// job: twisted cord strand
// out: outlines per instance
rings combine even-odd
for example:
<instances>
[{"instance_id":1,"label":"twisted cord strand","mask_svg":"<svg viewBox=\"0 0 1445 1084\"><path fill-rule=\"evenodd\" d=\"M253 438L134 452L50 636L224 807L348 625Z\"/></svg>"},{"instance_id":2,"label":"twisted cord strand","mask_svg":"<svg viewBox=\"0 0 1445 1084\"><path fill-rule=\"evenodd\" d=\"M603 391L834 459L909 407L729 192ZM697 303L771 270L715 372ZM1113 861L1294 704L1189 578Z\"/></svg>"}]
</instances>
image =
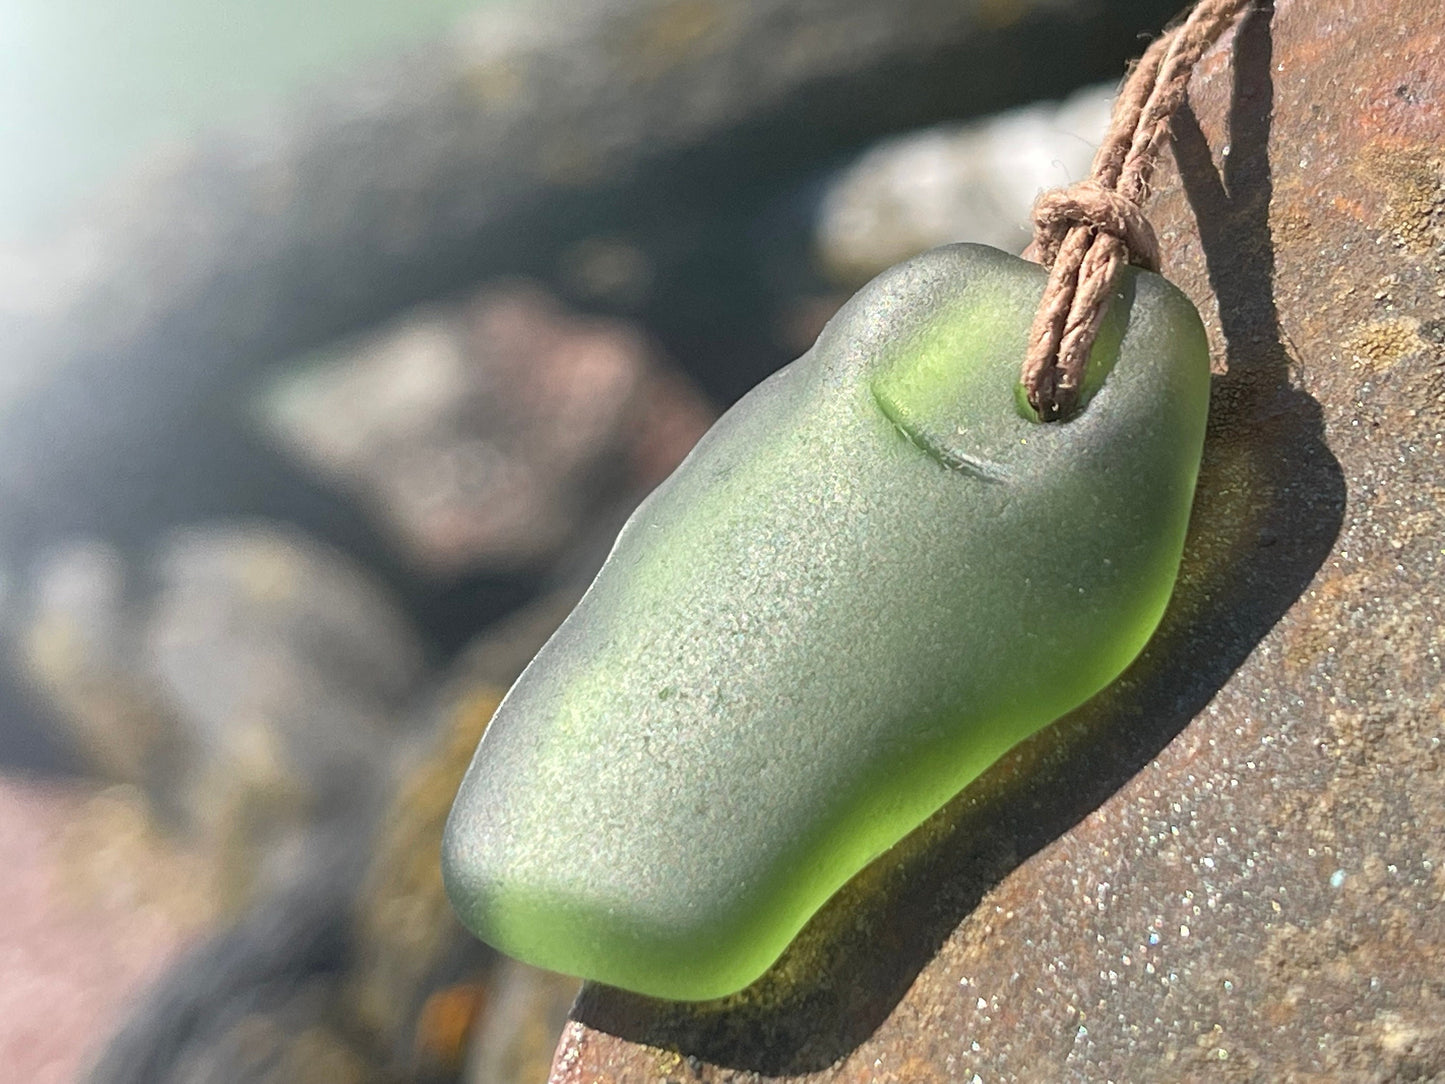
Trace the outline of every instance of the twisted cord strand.
<instances>
[{"instance_id":1,"label":"twisted cord strand","mask_svg":"<svg viewBox=\"0 0 1445 1084\"><path fill-rule=\"evenodd\" d=\"M1090 178L1069 188L1043 193L1034 207L1035 238L1023 255L1052 269L1034 320L1020 377L1028 400L1042 421L1066 418L1077 402L1084 369L1120 270L1129 263L1156 271L1160 268L1157 239L1142 209L1159 154L1168 136L1170 121L1184 99L1191 74L1205 51L1230 27L1252 0L1200 0L1182 24L1153 41L1128 76L1115 103L1109 129L1094 159Z\"/></svg>"}]
</instances>

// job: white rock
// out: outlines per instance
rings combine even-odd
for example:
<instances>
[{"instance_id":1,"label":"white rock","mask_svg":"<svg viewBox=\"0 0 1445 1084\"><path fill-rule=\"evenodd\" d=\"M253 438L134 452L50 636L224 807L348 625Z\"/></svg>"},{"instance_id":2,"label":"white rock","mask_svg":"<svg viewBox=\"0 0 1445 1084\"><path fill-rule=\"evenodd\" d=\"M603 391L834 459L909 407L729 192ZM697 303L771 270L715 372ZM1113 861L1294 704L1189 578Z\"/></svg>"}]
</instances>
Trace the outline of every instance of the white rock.
<instances>
[{"instance_id":1,"label":"white rock","mask_svg":"<svg viewBox=\"0 0 1445 1084\"><path fill-rule=\"evenodd\" d=\"M1030 240L1030 209L1039 191L1071 183L1086 177L1096 147L1106 129L1116 86L1111 84L1085 88L1062 102L1037 103L970 123L940 126L884 141L868 151L841 175L822 202L816 242L823 268L844 285L864 281L891 265L937 245L960 241L982 242L1017 254Z\"/></svg>"}]
</instances>

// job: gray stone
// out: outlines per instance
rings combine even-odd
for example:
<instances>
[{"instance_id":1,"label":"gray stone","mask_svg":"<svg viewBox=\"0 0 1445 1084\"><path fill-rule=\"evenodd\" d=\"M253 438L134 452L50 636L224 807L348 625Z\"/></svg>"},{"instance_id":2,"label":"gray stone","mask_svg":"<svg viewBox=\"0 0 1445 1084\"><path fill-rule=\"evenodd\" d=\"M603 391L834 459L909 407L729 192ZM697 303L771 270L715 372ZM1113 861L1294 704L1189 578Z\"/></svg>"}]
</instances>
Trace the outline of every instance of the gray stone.
<instances>
[{"instance_id":1,"label":"gray stone","mask_svg":"<svg viewBox=\"0 0 1445 1084\"><path fill-rule=\"evenodd\" d=\"M721 281L741 238L736 209L877 136L1065 90L1116 70L1138 31L1173 13L1177 0L1101 4L1071 0L607 0L488 4L446 38L310 96L290 109L176 149L122 184L76 228L25 251L0 253L0 336L8 353L0 402L0 552L119 524L134 532L150 508L179 504L201 467L227 479L228 461L203 455L218 426L204 422L263 369L373 324L421 299L446 295L499 272L557 273L598 295L625 299L643 281L651 314L691 322L689 337L717 339L719 319L692 315L733 286ZM621 236L645 254L640 279L619 256L577 251L589 239ZM704 237L717 253L694 259ZM758 313L732 311L729 320L758 320Z\"/></svg>"},{"instance_id":2,"label":"gray stone","mask_svg":"<svg viewBox=\"0 0 1445 1084\"><path fill-rule=\"evenodd\" d=\"M1085 88L1062 102L1030 105L975 122L942 126L882 141L836 178L822 202L817 230L819 260L830 275L843 284L858 285L891 266L928 249L958 241L982 242L1016 254L1031 240L1031 206L1039 191L1072 183L1088 175L1092 155L1106 128L1116 85L1112 83Z\"/></svg>"},{"instance_id":3,"label":"gray stone","mask_svg":"<svg viewBox=\"0 0 1445 1084\"><path fill-rule=\"evenodd\" d=\"M297 740L320 755L326 748L367 741L367 734L395 731L402 709L422 672L422 651L414 631L389 597L345 557L288 530L258 523L186 529L171 536L154 560L152 574L155 584L145 638L149 669L206 742L220 742L227 733L261 721L306 733Z\"/></svg>"},{"instance_id":4,"label":"gray stone","mask_svg":"<svg viewBox=\"0 0 1445 1084\"><path fill-rule=\"evenodd\" d=\"M224 865L264 884L286 880L314 821L367 809L380 799L399 745L407 739L408 702L423 674L422 650L415 634L392 600L344 557L293 532L253 523L188 529L171 536L153 562L155 588L143 632L145 667L156 689L182 721L197 748L185 801L196 824L224 851L234 851Z\"/></svg>"},{"instance_id":5,"label":"gray stone","mask_svg":"<svg viewBox=\"0 0 1445 1084\"><path fill-rule=\"evenodd\" d=\"M654 345L629 321L576 315L535 285L511 283L491 287L462 304L416 310L357 343L329 351L282 380L267 397L265 413L271 430L307 466L364 499L421 569L440 578L473 571L536 569L555 559L603 507L653 486L705 430L712 413L685 381L662 365Z\"/></svg>"},{"instance_id":6,"label":"gray stone","mask_svg":"<svg viewBox=\"0 0 1445 1084\"><path fill-rule=\"evenodd\" d=\"M523 1082L543 1073L577 984L516 966L498 965L497 955L473 939L454 917L442 887L439 844L445 819L472 750L505 689L575 601L576 589L549 595L519 611L465 650L432 691L404 713L416 741L395 751L385 773L384 796L370 816L365 808L315 824L287 878L180 961L138 1005L103 1057L93 1077L97 1084L158 1084L169 1081L442 1081L460 1079L468 1067L509 1066L529 1075L502 1079ZM256 538L241 546L232 536L223 565L235 564L234 554L261 548Z\"/></svg>"},{"instance_id":7,"label":"gray stone","mask_svg":"<svg viewBox=\"0 0 1445 1084\"><path fill-rule=\"evenodd\" d=\"M111 547L93 540L73 542L47 551L35 565L17 599L7 646L21 675L49 705L69 744L76 749L86 767L103 778L142 785L153 798L173 797L190 759L189 734L141 669L128 592L131 586L124 560ZM172 802L161 800L164 808L173 809Z\"/></svg>"},{"instance_id":8,"label":"gray stone","mask_svg":"<svg viewBox=\"0 0 1445 1084\"><path fill-rule=\"evenodd\" d=\"M338 815L366 819L386 793L399 753L418 740L412 722L415 697L426 674L420 640L394 602L347 558L288 530L253 523L188 529L171 536L144 577L128 569L117 553L99 542L80 542L49 552L26 585L11 646L26 678L51 708L92 771L141 786L174 827L195 836L215 873L217 894L232 907L290 878L305 855L313 828Z\"/></svg>"}]
</instances>

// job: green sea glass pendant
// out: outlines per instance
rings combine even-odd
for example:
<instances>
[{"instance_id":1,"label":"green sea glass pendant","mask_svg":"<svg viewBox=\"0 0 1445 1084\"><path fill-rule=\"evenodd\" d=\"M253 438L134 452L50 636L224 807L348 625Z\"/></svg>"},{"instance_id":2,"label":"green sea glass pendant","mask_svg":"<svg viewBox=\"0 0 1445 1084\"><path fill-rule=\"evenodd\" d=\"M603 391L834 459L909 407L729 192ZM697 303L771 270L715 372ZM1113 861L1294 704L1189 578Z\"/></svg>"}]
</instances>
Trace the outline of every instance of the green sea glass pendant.
<instances>
[{"instance_id":1,"label":"green sea glass pendant","mask_svg":"<svg viewBox=\"0 0 1445 1084\"><path fill-rule=\"evenodd\" d=\"M1204 435L1209 379L1205 334L1192 304L1162 277L1130 269L1124 273L1088 365L1083 407L1068 421L1040 425L1016 397L1019 364L1047 273L1039 266L980 245L934 249L883 274L847 303L809 352L737 403L632 516L586 595L507 695L479 746L448 821L443 853L447 889L462 920L484 940L522 961L664 998L708 1000L756 980L829 896L1019 742L1098 692L1134 659L1160 620L1177 572Z\"/></svg>"}]
</instances>

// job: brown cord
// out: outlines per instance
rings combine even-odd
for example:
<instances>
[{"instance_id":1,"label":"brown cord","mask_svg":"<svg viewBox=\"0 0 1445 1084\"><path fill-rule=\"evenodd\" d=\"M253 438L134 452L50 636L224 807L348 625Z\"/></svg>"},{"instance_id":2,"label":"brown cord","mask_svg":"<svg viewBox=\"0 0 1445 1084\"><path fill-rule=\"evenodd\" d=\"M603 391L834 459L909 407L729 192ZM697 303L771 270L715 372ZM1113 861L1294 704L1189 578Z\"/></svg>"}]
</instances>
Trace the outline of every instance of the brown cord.
<instances>
[{"instance_id":1,"label":"brown cord","mask_svg":"<svg viewBox=\"0 0 1445 1084\"><path fill-rule=\"evenodd\" d=\"M1130 263L1152 270L1160 268L1157 240L1141 208L1157 158L1167 136L1172 116L1184 98L1192 71L1207 48L1230 26L1251 0L1200 0L1183 23L1151 44L1125 83L1115 103L1110 128L1095 157L1090 178L1067 189L1044 193L1034 207L1035 236L1025 255L1052 269L1032 326L1021 378L1028 400L1043 422L1067 417L1077 401L1084 368L1120 268Z\"/></svg>"}]
</instances>

